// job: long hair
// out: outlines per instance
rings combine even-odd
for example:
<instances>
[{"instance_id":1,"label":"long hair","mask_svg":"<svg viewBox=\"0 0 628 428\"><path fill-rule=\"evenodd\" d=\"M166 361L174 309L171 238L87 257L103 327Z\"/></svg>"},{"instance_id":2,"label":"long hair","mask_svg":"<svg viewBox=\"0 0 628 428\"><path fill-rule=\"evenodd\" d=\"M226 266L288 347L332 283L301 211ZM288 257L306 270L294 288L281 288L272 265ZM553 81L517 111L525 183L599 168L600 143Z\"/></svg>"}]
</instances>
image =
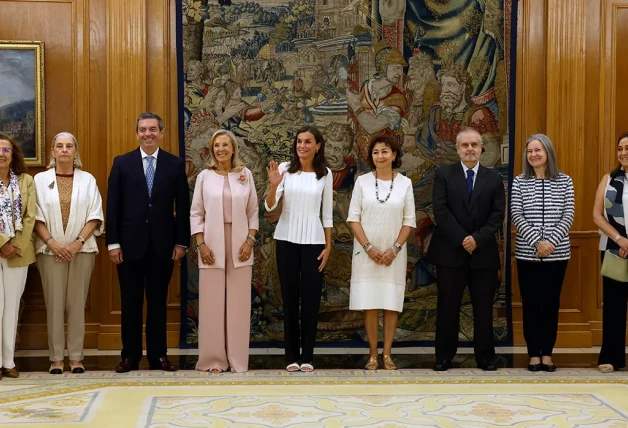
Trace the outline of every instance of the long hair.
<instances>
[{"instance_id":1,"label":"long hair","mask_svg":"<svg viewBox=\"0 0 628 428\"><path fill-rule=\"evenodd\" d=\"M20 146L15 139L4 133L0 133L0 140L4 140L9 141L12 147L12 153L11 168L16 175L20 175L27 172L27 168L24 159L23 152Z\"/></svg>"},{"instance_id":2,"label":"long hair","mask_svg":"<svg viewBox=\"0 0 628 428\"><path fill-rule=\"evenodd\" d=\"M557 166L556 155L553 145L549 137L543 134L533 134L527 139L524 147L523 160L523 167L522 171L525 178L535 178L534 168L530 164L527 158L527 149L529 144L533 141L538 140L543 146L547 156L547 164L546 173L548 178L552 179L556 179L560 171Z\"/></svg>"},{"instance_id":3,"label":"long hair","mask_svg":"<svg viewBox=\"0 0 628 428\"><path fill-rule=\"evenodd\" d=\"M209 160L206 166L209 169L216 170L218 167L218 163L215 157L213 144L217 138L224 135L228 136L231 142L232 150L233 151L231 161L231 172L239 172L244 169L245 165L240 159L238 155L238 145L236 140L236 136L230 131L225 129L220 129L214 132L210 140L209 149Z\"/></svg>"},{"instance_id":4,"label":"long hair","mask_svg":"<svg viewBox=\"0 0 628 428\"><path fill-rule=\"evenodd\" d=\"M61 132L53 137L51 145L51 152L50 161L47 167L48 169L56 167L56 161L52 154L56 140L60 137L69 137L73 140L76 151L74 162L74 168L82 169L82 162L80 158L80 154L77 139L71 133L67 132Z\"/></svg>"},{"instance_id":5,"label":"long hair","mask_svg":"<svg viewBox=\"0 0 628 428\"><path fill-rule=\"evenodd\" d=\"M617 175L622 169L622 167L621 163L617 163L619 164L614 168L610 174L611 178L615 178ZM621 134L617 140L616 147L618 147L621 140L628 138L628 132L623 132L625 133Z\"/></svg>"},{"instance_id":6,"label":"long hair","mask_svg":"<svg viewBox=\"0 0 628 428\"><path fill-rule=\"evenodd\" d=\"M301 133L310 132L315 138L316 143L320 143L320 147L313 160L313 165L318 181L328 173L326 164L324 151L325 147L324 137L317 127L313 126L305 126L296 131L291 153L292 157L290 163L290 165L287 171L293 174L299 172L301 169L301 163L296 149L298 137Z\"/></svg>"}]
</instances>

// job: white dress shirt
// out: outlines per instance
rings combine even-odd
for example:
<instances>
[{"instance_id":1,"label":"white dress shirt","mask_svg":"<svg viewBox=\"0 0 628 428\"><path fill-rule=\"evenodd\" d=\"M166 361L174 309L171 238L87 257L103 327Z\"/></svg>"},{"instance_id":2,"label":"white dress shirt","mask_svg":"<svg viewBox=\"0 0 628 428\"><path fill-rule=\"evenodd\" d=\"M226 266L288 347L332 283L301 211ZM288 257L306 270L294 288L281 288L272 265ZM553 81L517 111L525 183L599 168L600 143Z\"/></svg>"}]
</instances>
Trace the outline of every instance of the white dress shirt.
<instances>
[{"instance_id":1,"label":"white dress shirt","mask_svg":"<svg viewBox=\"0 0 628 428\"><path fill-rule=\"evenodd\" d=\"M469 168L461 162L461 163L463 170L465 179L466 181L467 176L467 172L468 170L472 170L474 171L473 180L473 187L475 184L479 168L480 163L478 162L473 168Z\"/></svg>"}]
</instances>

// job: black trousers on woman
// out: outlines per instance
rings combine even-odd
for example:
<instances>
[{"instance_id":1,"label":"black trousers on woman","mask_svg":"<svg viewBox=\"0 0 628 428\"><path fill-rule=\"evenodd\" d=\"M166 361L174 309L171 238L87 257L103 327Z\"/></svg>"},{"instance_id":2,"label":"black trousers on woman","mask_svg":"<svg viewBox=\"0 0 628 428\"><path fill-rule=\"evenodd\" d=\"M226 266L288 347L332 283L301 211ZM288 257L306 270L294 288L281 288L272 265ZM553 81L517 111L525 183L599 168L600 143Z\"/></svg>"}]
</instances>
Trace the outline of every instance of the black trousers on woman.
<instances>
[{"instance_id":1,"label":"black trousers on woman","mask_svg":"<svg viewBox=\"0 0 628 428\"><path fill-rule=\"evenodd\" d=\"M316 336L323 281L323 272L318 271L321 262L317 258L324 249L326 245L318 244L297 244L286 241L276 240L276 247L278 271L281 286L281 292L283 303L285 355L287 364L296 362L309 363L313 362L313 352ZM299 315L299 305L301 310Z\"/></svg>"},{"instance_id":2,"label":"black trousers on woman","mask_svg":"<svg viewBox=\"0 0 628 428\"><path fill-rule=\"evenodd\" d=\"M626 354L625 350L626 342L626 327L628 303L628 283L620 282L603 276L603 319L602 346L598 361L598 365L607 364L612 364L615 370L626 367ZM602 261L605 254L602 252Z\"/></svg>"},{"instance_id":3,"label":"black trousers on woman","mask_svg":"<svg viewBox=\"0 0 628 428\"><path fill-rule=\"evenodd\" d=\"M544 261L538 262L526 261L517 259L518 279L522 301L523 321L523 331L528 351L529 357L551 356L557 337L560 296L568 261Z\"/></svg>"}]
</instances>

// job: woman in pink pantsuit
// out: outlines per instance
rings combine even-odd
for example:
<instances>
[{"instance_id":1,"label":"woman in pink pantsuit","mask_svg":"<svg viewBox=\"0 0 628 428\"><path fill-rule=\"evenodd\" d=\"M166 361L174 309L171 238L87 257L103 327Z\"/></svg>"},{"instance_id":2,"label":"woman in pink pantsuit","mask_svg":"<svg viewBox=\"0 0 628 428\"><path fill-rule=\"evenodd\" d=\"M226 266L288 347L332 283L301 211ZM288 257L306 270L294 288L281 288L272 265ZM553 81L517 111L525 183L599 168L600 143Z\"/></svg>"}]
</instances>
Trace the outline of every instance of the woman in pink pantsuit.
<instances>
[{"instance_id":1,"label":"woman in pink pantsuit","mask_svg":"<svg viewBox=\"0 0 628 428\"><path fill-rule=\"evenodd\" d=\"M257 195L251 173L239 159L235 134L226 130L218 130L213 134L210 144L210 158L207 167L197 177L190 213L191 233L195 240L199 267L199 330L198 337L199 357L196 370L218 373L225 371L230 367L232 372L244 372L248 369L252 270L253 260L252 252L259 224Z\"/></svg>"}]
</instances>

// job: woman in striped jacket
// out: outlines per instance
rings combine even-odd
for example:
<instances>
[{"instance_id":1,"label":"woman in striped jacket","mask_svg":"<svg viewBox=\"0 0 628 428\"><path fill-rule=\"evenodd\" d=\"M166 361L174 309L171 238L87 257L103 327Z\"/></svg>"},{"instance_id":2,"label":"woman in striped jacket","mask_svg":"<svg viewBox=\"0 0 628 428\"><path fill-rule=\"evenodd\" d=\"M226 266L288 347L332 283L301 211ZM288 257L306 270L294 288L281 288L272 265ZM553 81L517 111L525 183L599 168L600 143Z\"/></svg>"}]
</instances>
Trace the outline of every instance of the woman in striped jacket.
<instances>
[{"instance_id":1,"label":"woman in striped jacket","mask_svg":"<svg viewBox=\"0 0 628 428\"><path fill-rule=\"evenodd\" d=\"M542 134L535 134L527 139L523 156L523 173L514 179L511 193L511 213L512 223L516 227L515 254L523 313L523 331L530 359L528 370L553 372L557 369L552 360L552 352L556 341L561 290L570 254L569 230L573 222L575 204L572 178L558 170L554 148L549 138Z\"/></svg>"}]
</instances>

